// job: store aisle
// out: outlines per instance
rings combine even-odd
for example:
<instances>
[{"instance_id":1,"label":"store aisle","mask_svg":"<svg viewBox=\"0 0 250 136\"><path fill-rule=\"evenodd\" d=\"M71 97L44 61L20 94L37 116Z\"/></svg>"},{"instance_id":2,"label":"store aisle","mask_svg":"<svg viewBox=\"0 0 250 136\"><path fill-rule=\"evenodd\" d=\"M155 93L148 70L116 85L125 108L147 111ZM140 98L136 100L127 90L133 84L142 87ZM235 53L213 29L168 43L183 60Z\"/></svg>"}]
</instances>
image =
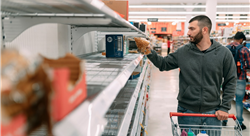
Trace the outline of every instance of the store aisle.
<instances>
[{"instance_id":1,"label":"store aisle","mask_svg":"<svg viewBox=\"0 0 250 136\"><path fill-rule=\"evenodd\" d=\"M152 72L151 86L150 87L149 112L148 131L149 135L147 136L170 136L171 132L171 124L169 116L169 112L176 112L177 108L177 104L178 84L178 77L179 71L178 69L166 72L160 72L157 68L153 67ZM176 118L175 121L177 120Z\"/></svg>"},{"instance_id":2,"label":"store aisle","mask_svg":"<svg viewBox=\"0 0 250 136\"><path fill-rule=\"evenodd\" d=\"M177 104L178 86L179 78L178 80L179 70L177 69L169 71L160 72L157 68L153 66L152 73L152 77L150 90L149 105L149 110L148 131L148 136L172 136L172 132L171 123L169 116L169 112L176 112L177 108ZM243 115L245 120L244 123L247 127L247 129L243 131L243 136L250 136L250 113L247 111L245 109ZM228 112L231 114L236 114L235 107L235 102L232 102L232 109ZM234 125L234 123L232 119L228 121L228 125ZM175 116L174 118L173 118L176 123L177 119Z\"/></svg>"}]
</instances>

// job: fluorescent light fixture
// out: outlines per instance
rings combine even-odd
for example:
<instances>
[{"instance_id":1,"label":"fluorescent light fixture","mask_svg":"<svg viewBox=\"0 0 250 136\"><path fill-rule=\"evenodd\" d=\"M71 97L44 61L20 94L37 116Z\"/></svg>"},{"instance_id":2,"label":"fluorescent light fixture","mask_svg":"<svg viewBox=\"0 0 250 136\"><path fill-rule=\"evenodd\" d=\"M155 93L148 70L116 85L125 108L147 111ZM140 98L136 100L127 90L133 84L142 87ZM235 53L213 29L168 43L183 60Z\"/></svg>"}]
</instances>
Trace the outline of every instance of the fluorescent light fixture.
<instances>
[{"instance_id":1,"label":"fluorescent light fixture","mask_svg":"<svg viewBox=\"0 0 250 136\"><path fill-rule=\"evenodd\" d=\"M216 22L237 22L235 23L244 22L250 22L250 20L216 20ZM167 20L161 19L163 20L159 19L158 22L184 22L187 20ZM147 19L129 19L129 21L140 22L147 22Z\"/></svg>"},{"instance_id":2,"label":"fluorescent light fixture","mask_svg":"<svg viewBox=\"0 0 250 136\"><path fill-rule=\"evenodd\" d=\"M176 22L172 22L172 25L176 25Z\"/></svg>"},{"instance_id":3,"label":"fluorescent light fixture","mask_svg":"<svg viewBox=\"0 0 250 136\"><path fill-rule=\"evenodd\" d=\"M204 14L207 12L157 12L153 11L155 12L129 12L129 15L138 14L142 14L140 15L144 14L146 15L153 14L160 14L158 15L163 14Z\"/></svg>"},{"instance_id":4,"label":"fluorescent light fixture","mask_svg":"<svg viewBox=\"0 0 250 136\"><path fill-rule=\"evenodd\" d=\"M186 18L186 16L129 16L129 18Z\"/></svg>"},{"instance_id":5,"label":"fluorescent light fixture","mask_svg":"<svg viewBox=\"0 0 250 136\"><path fill-rule=\"evenodd\" d=\"M250 8L250 5L218 5L215 7L220 8Z\"/></svg>"},{"instance_id":6,"label":"fluorescent light fixture","mask_svg":"<svg viewBox=\"0 0 250 136\"><path fill-rule=\"evenodd\" d=\"M237 22L235 23L244 22L250 22L250 20L216 20L216 22Z\"/></svg>"},{"instance_id":7,"label":"fluorescent light fixture","mask_svg":"<svg viewBox=\"0 0 250 136\"><path fill-rule=\"evenodd\" d=\"M216 16L216 18L250 18L250 16Z\"/></svg>"},{"instance_id":8,"label":"fluorescent light fixture","mask_svg":"<svg viewBox=\"0 0 250 136\"><path fill-rule=\"evenodd\" d=\"M146 24L150 25L153 23L149 22Z\"/></svg>"},{"instance_id":9,"label":"fluorescent light fixture","mask_svg":"<svg viewBox=\"0 0 250 136\"><path fill-rule=\"evenodd\" d=\"M153 11L151 12L129 12L129 15L137 14L142 15L148 15L152 14L150 15L155 14L161 15L174 14L186 14L184 15L193 14L206 14L206 12L161 12L157 11L159 12ZM249 14L249 12L216 12L216 14Z\"/></svg>"},{"instance_id":10,"label":"fluorescent light fixture","mask_svg":"<svg viewBox=\"0 0 250 136\"><path fill-rule=\"evenodd\" d=\"M206 5L129 5L129 8L206 8ZM218 5L215 7L220 8L250 8L250 5Z\"/></svg>"},{"instance_id":11,"label":"fluorescent light fixture","mask_svg":"<svg viewBox=\"0 0 250 136\"><path fill-rule=\"evenodd\" d=\"M129 5L129 8L206 8L206 5Z\"/></svg>"},{"instance_id":12,"label":"fluorescent light fixture","mask_svg":"<svg viewBox=\"0 0 250 136\"><path fill-rule=\"evenodd\" d=\"M132 15L128 17L131 19L139 19L154 18L160 18L158 19L162 18L164 19L171 18L186 18L186 16L132 16ZM216 16L216 18L250 18L250 16ZM194 17L193 15L192 17Z\"/></svg>"},{"instance_id":13,"label":"fluorescent light fixture","mask_svg":"<svg viewBox=\"0 0 250 136\"><path fill-rule=\"evenodd\" d=\"M158 20L158 22L184 22L187 20ZM140 22L147 22L147 20L145 19L129 19L129 21Z\"/></svg>"},{"instance_id":14,"label":"fluorescent light fixture","mask_svg":"<svg viewBox=\"0 0 250 136\"><path fill-rule=\"evenodd\" d=\"M250 14L249 12L216 12L216 14Z\"/></svg>"},{"instance_id":15,"label":"fluorescent light fixture","mask_svg":"<svg viewBox=\"0 0 250 136\"><path fill-rule=\"evenodd\" d=\"M229 25L229 22L226 22L226 25Z\"/></svg>"}]
</instances>

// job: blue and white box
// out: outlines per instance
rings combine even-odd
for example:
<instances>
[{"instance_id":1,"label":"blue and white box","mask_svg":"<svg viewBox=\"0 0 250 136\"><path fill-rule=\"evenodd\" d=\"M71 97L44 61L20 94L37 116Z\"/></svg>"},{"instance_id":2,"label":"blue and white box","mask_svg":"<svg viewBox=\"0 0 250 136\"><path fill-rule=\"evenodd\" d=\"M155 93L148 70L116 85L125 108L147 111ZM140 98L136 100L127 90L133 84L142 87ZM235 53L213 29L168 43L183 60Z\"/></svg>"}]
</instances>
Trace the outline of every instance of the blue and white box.
<instances>
[{"instance_id":1,"label":"blue and white box","mask_svg":"<svg viewBox=\"0 0 250 136\"><path fill-rule=\"evenodd\" d=\"M123 43L124 43L123 39L123 35L121 34L116 34L112 35L106 35L106 57L109 58L123 58L124 54L124 47Z\"/></svg>"}]
</instances>

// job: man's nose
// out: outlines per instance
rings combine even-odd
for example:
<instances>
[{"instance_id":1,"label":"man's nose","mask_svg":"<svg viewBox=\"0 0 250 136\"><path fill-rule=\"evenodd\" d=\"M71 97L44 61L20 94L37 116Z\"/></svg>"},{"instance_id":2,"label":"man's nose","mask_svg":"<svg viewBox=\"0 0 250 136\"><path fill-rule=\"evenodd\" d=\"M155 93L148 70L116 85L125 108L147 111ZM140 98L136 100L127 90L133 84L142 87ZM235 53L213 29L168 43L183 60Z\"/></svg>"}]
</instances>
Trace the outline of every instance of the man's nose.
<instances>
[{"instance_id":1,"label":"man's nose","mask_svg":"<svg viewBox=\"0 0 250 136\"><path fill-rule=\"evenodd\" d=\"M188 37L189 36L191 35L189 30L187 33Z\"/></svg>"}]
</instances>

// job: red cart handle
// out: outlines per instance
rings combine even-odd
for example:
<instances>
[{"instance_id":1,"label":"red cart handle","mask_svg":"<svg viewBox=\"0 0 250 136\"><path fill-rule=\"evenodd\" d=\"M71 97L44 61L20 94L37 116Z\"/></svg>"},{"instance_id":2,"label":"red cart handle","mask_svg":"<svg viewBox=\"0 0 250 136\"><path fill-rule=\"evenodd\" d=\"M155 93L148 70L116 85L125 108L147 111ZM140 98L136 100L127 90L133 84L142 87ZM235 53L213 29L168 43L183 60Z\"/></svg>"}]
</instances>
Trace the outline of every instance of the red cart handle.
<instances>
[{"instance_id":1,"label":"red cart handle","mask_svg":"<svg viewBox=\"0 0 250 136\"><path fill-rule=\"evenodd\" d=\"M170 118L173 116L185 116L200 117L216 117L216 115L214 114L205 114L191 113L184 113L170 112ZM233 114L229 114L228 118L234 118L232 119L236 120L236 116Z\"/></svg>"}]
</instances>

